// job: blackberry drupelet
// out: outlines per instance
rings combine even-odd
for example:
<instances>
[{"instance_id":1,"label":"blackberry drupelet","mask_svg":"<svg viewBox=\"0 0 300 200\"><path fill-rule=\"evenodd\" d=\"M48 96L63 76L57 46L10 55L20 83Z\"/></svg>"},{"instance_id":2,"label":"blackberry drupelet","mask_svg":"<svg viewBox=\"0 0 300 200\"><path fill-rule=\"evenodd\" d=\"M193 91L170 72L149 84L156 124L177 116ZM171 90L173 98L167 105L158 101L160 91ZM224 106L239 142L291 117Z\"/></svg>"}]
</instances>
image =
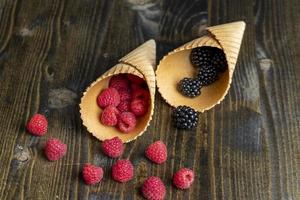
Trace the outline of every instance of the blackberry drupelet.
<instances>
[{"instance_id":1,"label":"blackberry drupelet","mask_svg":"<svg viewBox=\"0 0 300 200\"><path fill-rule=\"evenodd\" d=\"M172 114L172 118L173 124L176 128L190 130L196 128L198 123L198 117L199 113L193 109L189 107L185 106L179 106L173 110Z\"/></svg>"},{"instance_id":2,"label":"blackberry drupelet","mask_svg":"<svg viewBox=\"0 0 300 200\"><path fill-rule=\"evenodd\" d=\"M207 66L205 67L201 67L198 71L197 78L200 82L201 86L206 86L213 83L214 82L218 79L218 73L216 68L212 66Z\"/></svg>"},{"instance_id":3,"label":"blackberry drupelet","mask_svg":"<svg viewBox=\"0 0 300 200\"><path fill-rule=\"evenodd\" d=\"M190 56L191 63L192 63L194 67L206 67L211 65L212 53L212 47L206 46L202 46L204 47L199 47L192 49Z\"/></svg>"},{"instance_id":4,"label":"blackberry drupelet","mask_svg":"<svg viewBox=\"0 0 300 200\"><path fill-rule=\"evenodd\" d=\"M228 67L228 66L225 54L222 50L218 48L214 48L213 50L213 54L211 62L213 67L214 66L217 70L218 72L222 73L226 71Z\"/></svg>"},{"instance_id":5,"label":"blackberry drupelet","mask_svg":"<svg viewBox=\"0 0 300 200\"><path fill-rule=\"evenodd\" d=\"M192 98L197 96L200 95L201 83L198 79L187 78L183 78L178 84L178 89L182 95L183 94L185 96L190 97Z\"/></svg>"}]
</instances>

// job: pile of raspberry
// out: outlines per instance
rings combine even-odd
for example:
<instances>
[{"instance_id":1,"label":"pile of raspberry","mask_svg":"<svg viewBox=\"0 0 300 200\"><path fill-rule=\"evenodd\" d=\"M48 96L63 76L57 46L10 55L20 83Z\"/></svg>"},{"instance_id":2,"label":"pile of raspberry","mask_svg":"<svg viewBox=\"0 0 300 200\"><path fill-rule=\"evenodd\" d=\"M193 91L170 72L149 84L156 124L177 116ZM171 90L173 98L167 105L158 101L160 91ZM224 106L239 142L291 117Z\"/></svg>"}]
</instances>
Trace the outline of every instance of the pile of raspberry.
<instances>
[{"instance_id":1,"label":"pile of raspberry","mask_svg":"<svg viewBox=\"0 0 300 200\"><path fill-rule=\"evenodd\" d=\"M148 111L150 103L150 93L146 83L143 79L137 76L130 74L120 74L114 76L110 78L108 86L109 87L101 91L97 98L97 102L98 106L102 109L100 116L100 121L103 125L117 127L120 132L126 133L130 132L136 127L138 119L144 116Z\"/></svg>"}]
</instances>

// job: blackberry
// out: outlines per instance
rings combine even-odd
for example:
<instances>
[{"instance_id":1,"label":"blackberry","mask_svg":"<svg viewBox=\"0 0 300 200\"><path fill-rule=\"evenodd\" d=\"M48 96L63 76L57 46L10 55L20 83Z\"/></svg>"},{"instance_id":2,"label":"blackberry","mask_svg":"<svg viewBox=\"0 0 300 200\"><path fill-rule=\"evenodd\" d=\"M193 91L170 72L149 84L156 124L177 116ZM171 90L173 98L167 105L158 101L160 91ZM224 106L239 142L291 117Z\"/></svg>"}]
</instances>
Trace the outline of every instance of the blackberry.
<instances>
[{"instance_id":1,"label":"blackberry","mask_svg":"<svg viewBox=\"0 0 300 200\"><path fill-rule=\"evenodd\" d=\"M190 130L196 128L198 123L198 117L199 113L193 109L187 106L179 106L173 110L172 114L172 118L173 124L176 128Z\"/></svg>"},{"instance_id":2,"label":"blackberry","mask_svg":"<svg viewBox=\"0 0 300 200\"><path fill-rule=\"evenodd\" d=\"M211 84L217 80L218 79L218 75L217 70L215 67L209 66L207 67L201 67L198 71L197 78L200 82L201 86L206 86Z\"/></svg>"},{"instance_id":3,"label":"blackberry","mask_svg":"<svg viewBox=\"0 0 300 200\"><path fill-rule=\"evenodd\" d=\"M213 50L213 54L211 62L212 66L214 66L217 70L218 72L222 73L226 71L228 67L228 66L225 54L222 50L218 48L214 48Z\"/></svg>"},{"instance_id":4,"label":"blackberry","mask_svg":"<svg viewBox=\"0 0 300 200\"><path fill-rule=\"evenodd\" d=\"M212 53L212 47L204 46L203 47L199 47L192 49L190 56L191 63L192 63L194 67L207 67L211 65Z\"/></svg>"},{"instance_id":5,"label":"blackberry","mask_svg":"<svg viewBox=\"0 0 300 200\"><path fill-rule=\"evenodd\" d=\"M183 78L178 84L178 90L185 96L190 97L192 98L197 96L200 95L201 83L198 79L187 78Z\"/></svg>"}]
</instances>

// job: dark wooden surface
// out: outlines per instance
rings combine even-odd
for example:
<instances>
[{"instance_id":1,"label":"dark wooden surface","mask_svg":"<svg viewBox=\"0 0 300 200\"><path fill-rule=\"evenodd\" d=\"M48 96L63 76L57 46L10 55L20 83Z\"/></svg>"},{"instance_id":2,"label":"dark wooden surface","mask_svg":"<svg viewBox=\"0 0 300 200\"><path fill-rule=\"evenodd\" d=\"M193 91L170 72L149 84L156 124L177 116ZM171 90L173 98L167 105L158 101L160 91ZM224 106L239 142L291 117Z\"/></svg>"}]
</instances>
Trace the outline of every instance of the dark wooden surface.
<instances>
[{"instance_id":1,"label":"dark wooden surface","mask_svg":"<svg viewBox=\"0 0 300 200\"><path fill-rule=\"evenodd\" d=\"M167 185L166 199L225 200L235 199L240 200L300 200L300 194L300 77L300 0L292 0L128 0L0 0L0 170L0 199L102 199L141 199L139 188L142 182L147 176L154 175L161 177ZM88 85L110 67L116 63L117 59L147 39L155 38L158 45L158 60L168 51L198 36L206 26L234 21L243 20L247 23L247 27L231 89L225 100L219 105L201 115L199 128L195 131L178 131L171 127L170 120L171 109L157 93L155 113L151 125L143 136L127 145L123 158L129 158L135 164L135 178L130 183L120 184L111 180L109 170L114 161L102 155L99 149L99 143L81 124L78 107L81 94ZM159 139L165 141L168 147L169 160L161 166L153 165L143 157L143 151L148 144ZM43 155L42 148L48 137L58 137L68 144L68 154L59 162L48 162ZM172 174L182 166L194 168L197 177L193 186L188 191L180 191L169 185ZM94 186L85 186L80 175L81 167L87 161L103 166L106 172L103 183ZM39 138L29 135L24 128L26 121L36 112L45 113L49 120L49 131L45 137Z\"/></svg>"}]
</instances>

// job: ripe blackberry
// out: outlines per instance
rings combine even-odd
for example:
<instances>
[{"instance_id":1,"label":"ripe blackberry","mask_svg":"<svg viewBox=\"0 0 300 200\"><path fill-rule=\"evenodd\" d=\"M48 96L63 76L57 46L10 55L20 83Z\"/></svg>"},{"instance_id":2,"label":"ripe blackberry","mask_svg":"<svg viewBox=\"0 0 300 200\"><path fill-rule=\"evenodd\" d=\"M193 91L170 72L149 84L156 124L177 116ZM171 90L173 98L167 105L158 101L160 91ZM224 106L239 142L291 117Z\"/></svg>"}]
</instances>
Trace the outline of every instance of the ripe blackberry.
<instances>
[{"instance_id":1,"label":"ripe blackberry","mask_svg":"<svg viewBox=\"0 0 300 200\"><path fill-rule=\"evenodd\" d=\"M202 86L206 86L214 82L218 79L218 75L217 70L215 67L211 66L204 66L206 67L201 67L198 71L197 78L201 85Z\"/></svg>"},{"instance_id":2,"label":"ripe blackberry","mask_svg":"<svg viewBox=\"0 0 300 200\"><path fill-rule=\"evenodd\" d=\"M178 106L178 107L174 109L172 113L172 117L173 125L177 128L182 129L186 129L188 130L193 129L197 126L198 122L198 117L199 113L193 109L189 107L185 106Z\"/></svg>"},{"instance_id":3,"label":"ripe blackberry","mask_svg":"<svg viewBox=\"0 0 300 200\"><path fill-rule=\"evenodd\" d=\"M226 71L228 67L228 66L225 54L222 50L218 48L214 48L213 50L213 54L211 62L212 66L214 66L217 70L218 72L222 73Z\"/></svg>"},{"instance_id":4,"label":"ripe blackberry","mask_svg":"<svg viewBox=\"0 0 300 200\"><path fill-rule=\"evenodd\" d=\"M187 78L183 78L178 84L178 90L185 96L190 97L192 98L197 96L200 95L201 83L198 79Z\"/></svg>"},{"instance_id":5,"label":"ripe blackberry","mask_svg":"<svg viewBox=\"0 0 300 200\"><path fill-rule=\"evenodd\" d=\"M206 46L202 46L204 47L199 47L192 49L190 56L191 63L192 63L194 67L206 67L211 66L212 52L212 47Z\"/></svg>"}]
</instances>

